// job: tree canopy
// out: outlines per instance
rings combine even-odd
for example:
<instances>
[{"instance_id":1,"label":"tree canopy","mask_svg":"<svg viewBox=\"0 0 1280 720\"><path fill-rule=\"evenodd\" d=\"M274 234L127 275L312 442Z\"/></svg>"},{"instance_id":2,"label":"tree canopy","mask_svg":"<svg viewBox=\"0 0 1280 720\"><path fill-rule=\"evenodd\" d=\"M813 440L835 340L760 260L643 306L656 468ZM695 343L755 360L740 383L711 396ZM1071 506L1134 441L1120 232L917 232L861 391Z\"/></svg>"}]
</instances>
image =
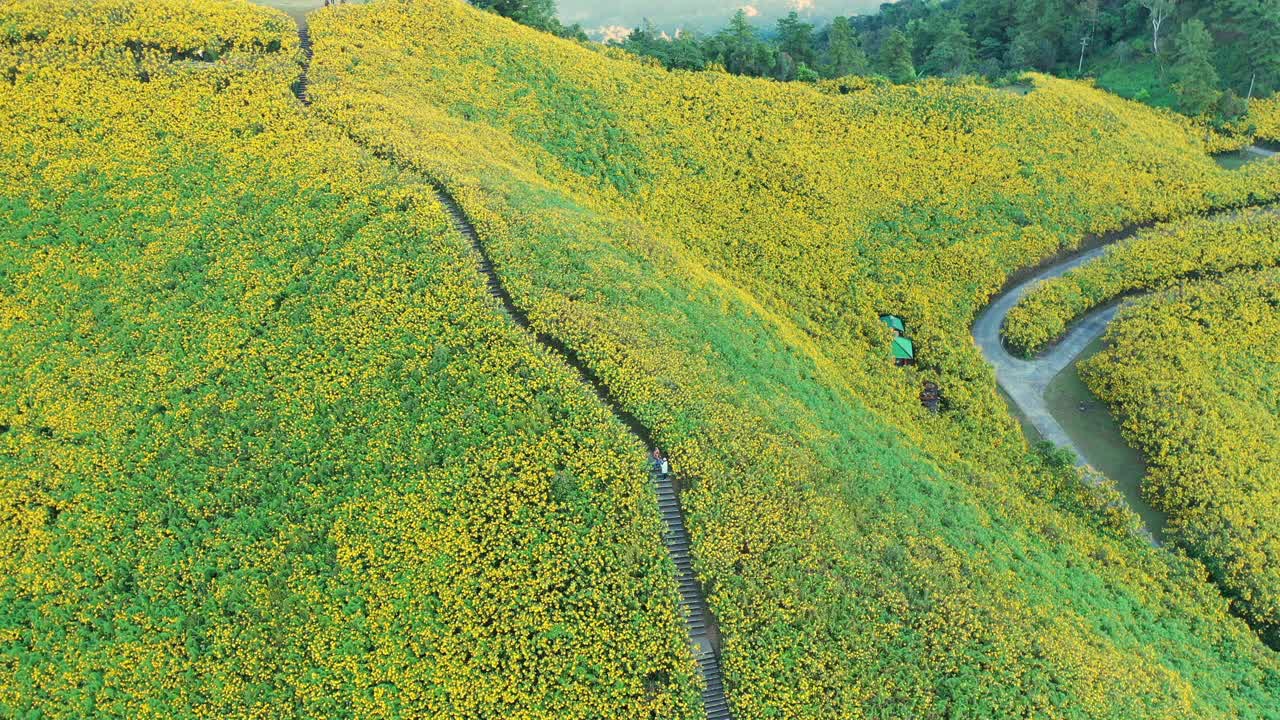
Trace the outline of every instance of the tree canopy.
<instances>
[{"instance_id":1,"label":"tree canopy","mask_svg":"<svg viewBox=\"0 0 1280 720\"><path fill-rule=\"evenodd\" d=\"M944 3L918 0L882 4L874 15L835 18L820 28L793 10L770 27L758 26L740 9L720 31L700 37L685 30L667 35L646 22L619 44L630 51L657 59L669 68L700 70L716 64L730 73L789 80L880 74L899 84L928 76L980 75L994 81L1030 69L1068 77L1095 76L1105 89L1192 115L1229 120L1242 114L1243 98L1269 98L1280 86L1280 0L1226 0L1211 4L1178 4L1173 0L956 0ZM534 0L501 0L513 5Z\"/></svg>"}]
</instances>

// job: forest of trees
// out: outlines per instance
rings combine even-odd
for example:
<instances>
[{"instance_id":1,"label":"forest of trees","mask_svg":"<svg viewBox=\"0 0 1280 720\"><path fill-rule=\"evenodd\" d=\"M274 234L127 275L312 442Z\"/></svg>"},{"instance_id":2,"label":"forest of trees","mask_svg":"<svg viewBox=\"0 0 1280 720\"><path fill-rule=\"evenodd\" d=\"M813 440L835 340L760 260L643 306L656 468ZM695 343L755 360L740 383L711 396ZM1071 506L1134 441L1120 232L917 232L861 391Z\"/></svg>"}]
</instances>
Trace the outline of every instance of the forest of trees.
<instances>
[{"instance_id":1,"label":"forest of trees","mask_svg":"<svg viewBox=\"0 0 1280 720\"><path fill-rule=\"evenodd\" d=\"M835 18L823 26L808 22L793 11L766 31L756 28L741 9L724 28L706 35L684 30L670 35L645 22L616 44L637 54L655 58L668 68L698 70L719 66L731 73L787 80L810 81L853 74L883 76L898 84L922 77L978 76L993 80L1030 69L1071 77L1097 77L1102 86L1125 96L1193 115L1229 120L1245 114L1247 98L1269 96L1280 89L1280 0L910 0L883 4L875 15ZM566 28L555 19L554 0L476 0L477 5L562 35L580 34L580 27Z\"/></svg>"}]
</instances>

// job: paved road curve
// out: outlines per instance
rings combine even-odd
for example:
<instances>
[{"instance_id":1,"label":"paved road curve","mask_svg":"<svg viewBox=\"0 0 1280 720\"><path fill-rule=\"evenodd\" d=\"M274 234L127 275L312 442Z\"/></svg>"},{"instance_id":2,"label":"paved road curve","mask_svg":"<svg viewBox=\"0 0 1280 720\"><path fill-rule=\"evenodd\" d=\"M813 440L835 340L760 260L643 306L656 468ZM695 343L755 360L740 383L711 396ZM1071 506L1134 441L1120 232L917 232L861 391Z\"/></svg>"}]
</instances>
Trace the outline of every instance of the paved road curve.
<instances>
[{"instance_id":1,"label":"paved road curve","mask_svg":"<svg viewBox=\"0 0 1280 720\"><path fill-rule=\"evenodd\" d=\"M1118 306L1113 305L1093 311L1074 324L1066 337L1032 360L1026 360L1010 354L1002 343L1001 328L1006 315L1031 288L1040 281L1059 276L1103 254L1107 246L1102 246L1088 251L1050 267L1005 292L989 304L978 317L973 327L974 339L987 361L995 370L998 384L1010 397L1015 405L1043 437L1057 445L1069 448L1077 455L1077 464L1086 464L1088 460L1049 411L1045 398L1045 391L1053 378L1070 364L1083 349L1103 333L1116 312Z\"/></svg>"}]
</instances>

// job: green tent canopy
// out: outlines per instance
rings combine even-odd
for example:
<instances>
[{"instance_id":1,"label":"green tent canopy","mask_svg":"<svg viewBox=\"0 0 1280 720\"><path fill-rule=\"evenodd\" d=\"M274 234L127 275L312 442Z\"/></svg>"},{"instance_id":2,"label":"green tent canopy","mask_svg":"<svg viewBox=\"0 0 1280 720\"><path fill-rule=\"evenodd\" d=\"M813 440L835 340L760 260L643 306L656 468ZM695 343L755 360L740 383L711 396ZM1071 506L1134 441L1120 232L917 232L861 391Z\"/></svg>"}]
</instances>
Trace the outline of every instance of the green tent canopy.
<instances>
[{"instance_id":1,"label":"green tent canopy","mask_svg":"<svg viewBox=\"0 0 1280 720\"><path fill-rule=\"evenodd\" d=\"M905 324L901 317L890 314L885 314L880 316L880 318L885 324L901 333L905 333Z\"/></svg>"},{"instance_id":2,"label":"green tent canopy","mask_svg":"<svg viewBox=\"0 0 1280 720\"><path fill-rule=\"evenodd\" d=\"M910 360L914 359L914 346L912 341L905 337L897 337L893 339L892 346L893 357L897 360Z\"/></svg>"}]
</instances>

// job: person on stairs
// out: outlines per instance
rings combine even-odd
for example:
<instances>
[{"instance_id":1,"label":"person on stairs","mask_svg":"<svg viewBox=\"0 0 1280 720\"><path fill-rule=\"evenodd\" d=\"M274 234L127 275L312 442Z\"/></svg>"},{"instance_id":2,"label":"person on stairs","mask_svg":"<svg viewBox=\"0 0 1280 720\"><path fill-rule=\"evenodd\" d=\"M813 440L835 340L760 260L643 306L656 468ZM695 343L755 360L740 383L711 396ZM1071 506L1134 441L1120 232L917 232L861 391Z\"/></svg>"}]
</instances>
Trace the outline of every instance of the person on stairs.
<instances>
[{"instance_id":1,"label":"person on stairs","mask_svg":"<svg viewBox=\"0 0 1280 720\"><path fill-rule=\"evenodd\" d=\"M651 453L650 460L651 471L663 478L667 477L670 473L670 468L669 461L658 447L655 447Z\"/></svg>"}]
</instances>

